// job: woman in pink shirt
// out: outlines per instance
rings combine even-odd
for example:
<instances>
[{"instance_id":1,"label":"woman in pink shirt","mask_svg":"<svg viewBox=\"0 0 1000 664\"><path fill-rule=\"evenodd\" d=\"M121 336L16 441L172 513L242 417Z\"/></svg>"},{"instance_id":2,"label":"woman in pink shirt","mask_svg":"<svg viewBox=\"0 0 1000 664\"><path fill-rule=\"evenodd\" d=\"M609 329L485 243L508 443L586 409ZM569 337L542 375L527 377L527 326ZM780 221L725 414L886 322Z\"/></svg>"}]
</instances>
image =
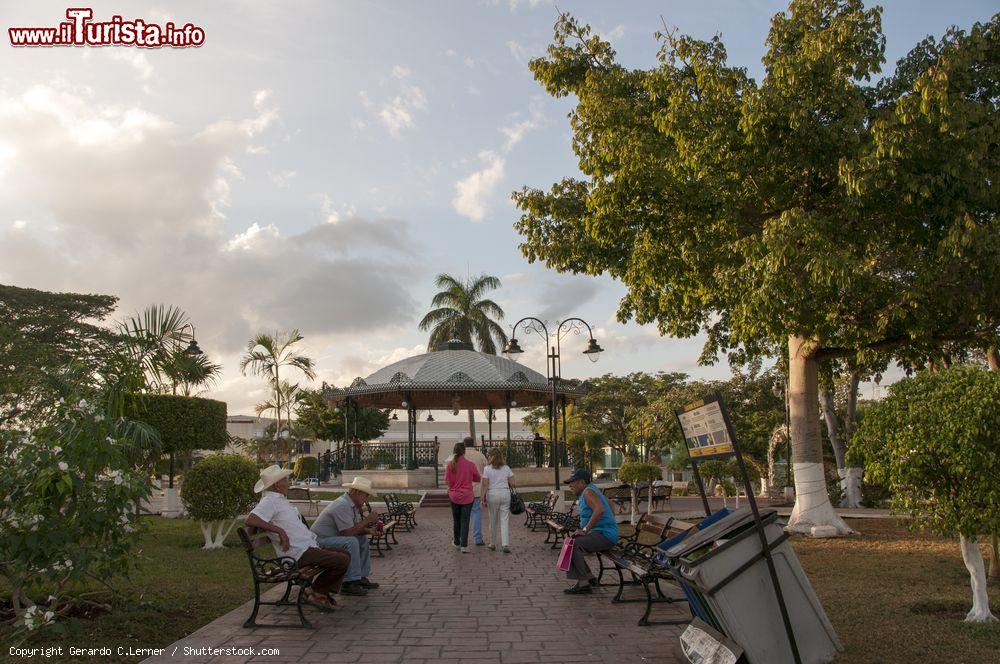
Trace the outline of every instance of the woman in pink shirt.
<instances>
[{"instance_id":1,"label":"woman in pink shirt","mask_svg":"<svg viewBox=\"0 0 1000 664\"><path fill-rule=\"evenodd\" d=\"M454 446L454 456L446 465L445 479L448 485L453 519L453 545L464 553L469 553L468 542L470 519L474 498L473 483L481 481L481 477L474 463L465 458L465 446L462 442Z\"/></svg>"}]
</instances>

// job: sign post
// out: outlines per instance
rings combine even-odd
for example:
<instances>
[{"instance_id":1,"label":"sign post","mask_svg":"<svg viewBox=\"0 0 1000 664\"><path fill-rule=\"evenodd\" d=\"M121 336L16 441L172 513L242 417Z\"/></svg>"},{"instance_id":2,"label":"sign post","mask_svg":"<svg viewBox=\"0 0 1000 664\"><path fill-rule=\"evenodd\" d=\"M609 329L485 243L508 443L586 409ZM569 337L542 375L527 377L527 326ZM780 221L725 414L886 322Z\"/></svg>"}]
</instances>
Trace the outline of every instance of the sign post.
<instances>
[{"instance_id":1,"label":"sign post","mask_svg":"<svg viewBox=\"0 0 1000 664\"><path fill-rule=\"evenodd\" d=\"M735 456L762 548L762 553L766 562L795 664L801 664L801 657L798 649L772 556L742 454L737 443L727 411L719 393L713 393L696 402L675 408L675 414L690 457L707 517L711 514L706 494L698 470L698 463L705 460Z\"/></svg>"}]
</instances>

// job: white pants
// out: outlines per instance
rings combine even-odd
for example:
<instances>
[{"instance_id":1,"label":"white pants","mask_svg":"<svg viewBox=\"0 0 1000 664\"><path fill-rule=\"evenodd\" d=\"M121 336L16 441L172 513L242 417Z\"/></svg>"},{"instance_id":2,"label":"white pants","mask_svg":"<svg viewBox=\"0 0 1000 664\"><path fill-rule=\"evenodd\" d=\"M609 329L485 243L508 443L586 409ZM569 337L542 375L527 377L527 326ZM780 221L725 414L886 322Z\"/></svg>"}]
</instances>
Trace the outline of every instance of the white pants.
<instances>
[{"instance_id":1,"label":"white pants","mask_svg":"<svg viewBox=\"0 0 1000 664\"><path fill-rule=\"evenodd\" d=\"M490 534L489 543L495 546L498 544L498 528L501 536L502 546L509 546L509 527L510 505L511 496L508 488L495 489L490 488L487 494L488 509L490 524L489 523Z\"/></svg>"}]
</instances>

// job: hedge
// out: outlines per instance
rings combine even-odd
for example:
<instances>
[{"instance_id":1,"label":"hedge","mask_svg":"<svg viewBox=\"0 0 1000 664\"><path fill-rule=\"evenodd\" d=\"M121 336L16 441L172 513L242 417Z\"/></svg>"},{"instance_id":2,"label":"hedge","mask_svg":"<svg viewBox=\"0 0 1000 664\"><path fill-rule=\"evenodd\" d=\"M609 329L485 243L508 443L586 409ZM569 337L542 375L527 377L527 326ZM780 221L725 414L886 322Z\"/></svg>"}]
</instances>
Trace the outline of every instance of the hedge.
<instances>
[{"instance_id":1,"label":"hedge","mask_svg":"<svg viewBox=\"0 0 1000 664\"><path fill-rule=\"evenodd\" d=\"M192 518L202 521L216 521L234 518L249 511L258 500L253 488L259 476L256 464L249 459L238 455L219 454L209 456L197 463L187 474L181 489L181 497L187 511Z\"/></svg>"},{"instance_id":2,"label":"hedge","mask_svg":"<svg viewBox=\"0 0 1000 664\"><path fill-rule=\"evenodd\" d=\"M133 419L146 423L160 434L163 454L197 450L224 450L229 438L226 428L227 405L223 402L204 398L170 395L138 394L131 403L129 416Z\"/></svg>"},{"instance_id":3,"label":"hedge","mask_svg":"<svg viewBox=\"0 0 1000 664\"><path fill-rule=\"evenodd\" d=\"M295 462L293 468L293 476L298 480L302 480L313 477L318 477L319 473L319 462L317 457L307 455L298 457Z\"/></svg>"}]
</instances>

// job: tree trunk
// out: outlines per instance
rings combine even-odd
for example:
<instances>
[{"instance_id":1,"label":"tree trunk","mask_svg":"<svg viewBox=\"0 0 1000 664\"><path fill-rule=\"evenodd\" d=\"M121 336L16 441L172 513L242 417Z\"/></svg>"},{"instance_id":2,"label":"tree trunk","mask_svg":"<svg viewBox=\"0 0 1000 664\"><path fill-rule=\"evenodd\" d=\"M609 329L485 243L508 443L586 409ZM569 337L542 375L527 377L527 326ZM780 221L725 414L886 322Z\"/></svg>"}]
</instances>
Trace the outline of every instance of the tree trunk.
<instances>
[{"instance_id":1,"label":"tree trunk","mask_svg":"<svg viewBox=\"0 0 1000 664\"><path fill-rule=\"evenodd\" d=\"M840 437L838 417L836 411L836 404L833 390L822 390L819 394L819 401L822 414L834 454L838 471L844 469L846 464L845 462L846 450L844 442Z\"/></svg>"},{"instance_id":2,"label":"tree trunk","mask_svg":"<svg viewBox=\"0 0 1000 664\"><path fill-rule=\"evenodd\" d=\"M994 533L991 537L991 545L990 562L988 576L988 580L995 582L1000 581L1000 536Z\"/></svg>"},{"instance_id":3,"label":"tree trunk","mask_svg":"<svg viewBox=\"0 0 1000 664\"><path fill-rule=\"evenodd\" d=\"M963 560L970 575L970 580L973 597L973 604L972 608L965 618L965 622L980 623L989 623L996 622L997 618L990 611L985 568L982 553L975 539L963 535L960 539L960 544Z\"/></svg>"},{"instance_id":4,"label":"tree trunk","mask_svg":"<svg viewBox=\"0 0 1000 664\"><path fill-rule=\"evenodd\" d=\"M472 438L475 443L476 439L475 412L472 408L467 411L469 426L469 434Z\"/></svg>"},{"instance_id":5,"label":"tree trunk","mask_svg":"<svg viewBox=\"0 0 1000 664\"><path fill-rule=\"evenodd\" d=\"M789 408L796 501L786 531L812 534L813 527L832 527L838 536L853 532L836 513L830 501L826 486L819 427L818 366L815 355L817 345L815 341L794 335L789 337Z\"/></svg>"},{"instance_id":6,"label":"tree trunk","mask_svg":"<svg viewBox=\"0 0 1000 664\"><path fill-rule=\"evenodd\" d=\"M225 520L219 521L199 522L199 526L202 532L205 542L203 548L207 550L225 548L224 543L235 524L237 520L230 521L227 528Z\"/></svg>"},{"instance_id":7,"label":"tree trunk","mask_svg":"<svg viewBox=\"0 0 1000 664\"><path fill-rule=\"evenodd\" d=\"M638 520L638 491L634 481L630 488L630 494L631 498L630 505L630 521L633 526L637 524Z\"/></svg>"}]
</instances>

